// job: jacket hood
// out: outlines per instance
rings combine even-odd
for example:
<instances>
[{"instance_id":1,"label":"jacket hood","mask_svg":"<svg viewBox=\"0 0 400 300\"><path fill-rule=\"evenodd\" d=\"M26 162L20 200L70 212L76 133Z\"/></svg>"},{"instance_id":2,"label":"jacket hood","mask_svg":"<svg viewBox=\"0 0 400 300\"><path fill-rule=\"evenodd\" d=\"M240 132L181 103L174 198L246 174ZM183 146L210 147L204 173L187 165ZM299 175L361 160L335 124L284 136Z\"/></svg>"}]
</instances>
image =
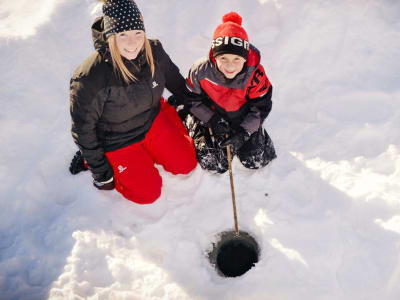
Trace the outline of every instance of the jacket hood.
<instances>
[{"instance_id":1,"label":"jacket hood","mask_svg":"<svg viewBox=\"0 0 400 300\"><path fill-rule=\"evenodd\" d=\"M93 41L95 50L97 50L100 54L104 55L108 50L108 45L105 38L103 17L97 17L91 27Z\"/></svg>"}]
</instances>

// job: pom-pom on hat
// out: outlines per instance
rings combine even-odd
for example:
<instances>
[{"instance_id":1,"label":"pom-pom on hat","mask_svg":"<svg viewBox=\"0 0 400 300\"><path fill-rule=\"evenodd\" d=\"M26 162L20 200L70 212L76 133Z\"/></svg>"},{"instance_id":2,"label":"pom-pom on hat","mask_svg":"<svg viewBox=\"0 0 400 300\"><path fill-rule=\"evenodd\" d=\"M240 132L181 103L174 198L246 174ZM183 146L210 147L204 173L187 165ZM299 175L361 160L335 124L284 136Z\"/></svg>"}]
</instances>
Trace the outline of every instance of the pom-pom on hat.
<instances>
[{"instance_id":1,"label":"pom-pom on hat","mask_svg":"<svg viewBox=\"0 0 400 300\"><path fill-rule=\"evenodd\" d=\"M223 23L217 26L214 32L212 46L211 46L214 59L218 55L229 53L230 54L235 54L247 59L249 50L249 42L247 33L241 25L242 23L242 17L238 13L234 12L230 12L225 14L222 19Z\"/></svg>"},{"instance_id":2,"label":"pom-pom on hat","mask_svg":"<svg viewBox=\"0 0 400 300\"><path fill-rule=\"evenodd\" d=\"M135 30L141 30L145 31L142 14L140 12L136 4L133 0L105 0L103 5L104 21L104 33L107 38L113 34L119 33L124 31Z\"/></svg>"}]
</instances>

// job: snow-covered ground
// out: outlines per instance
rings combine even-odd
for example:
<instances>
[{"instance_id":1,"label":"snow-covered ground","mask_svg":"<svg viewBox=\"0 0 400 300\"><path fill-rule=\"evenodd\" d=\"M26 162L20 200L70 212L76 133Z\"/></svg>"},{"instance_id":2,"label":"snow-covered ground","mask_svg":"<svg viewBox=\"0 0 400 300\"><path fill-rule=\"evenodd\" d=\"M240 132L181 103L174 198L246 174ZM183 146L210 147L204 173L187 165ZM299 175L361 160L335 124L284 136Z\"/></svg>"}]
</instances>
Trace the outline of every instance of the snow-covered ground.
<instances>
[{"instance_id":1,"label":"snow-covered ground","mask_svg":"<svg viewBox=\"0 0 400 300\"><path fill-rule=\"evenodd\" d=\"M262 52L262 61L274 86L273 110L265 125L275 143L278 158L264 170L246 171L236 159L233 166L240 228L252 233L261 247L260 262L242 277L220 278L204 256L219 232L233 228L229 175L211 175L198 168L188 176L173 176L161 169L164 184L161 198L154 205L140 206L123 199L117 192L99 191L93 188L88 172L71 177L67 167L76 149L71 139L68 95L69 79L77 65L92 51L90 24L99 11L98 2L91 0L0 0L0 102L0 299L232 299L263 300L267 299L352 300L400 300L400 2L391 0L324 1L268 0L170 1L138 0L137 4L143 13L148 36L159 39L185 76L193 61L207 53L213 31L224 13L233 10L240 12L251 40Z\"/></svg>"}]
</instances>

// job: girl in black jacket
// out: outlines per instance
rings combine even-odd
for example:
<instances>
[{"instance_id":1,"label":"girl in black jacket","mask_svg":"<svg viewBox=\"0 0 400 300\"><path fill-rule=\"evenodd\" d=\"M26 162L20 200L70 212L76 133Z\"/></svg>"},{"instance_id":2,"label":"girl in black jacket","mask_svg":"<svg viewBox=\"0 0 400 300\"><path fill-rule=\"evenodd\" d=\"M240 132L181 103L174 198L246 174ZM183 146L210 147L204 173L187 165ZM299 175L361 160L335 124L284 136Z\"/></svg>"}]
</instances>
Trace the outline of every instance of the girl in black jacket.
<instances>
[{"instance_id":1,"label":"girl in black jacket","mask_svg":"<svg viewBox=\"0 0 400 300\"><path fill-rule=\"evenodd\" d=\"M97 19L92 26L92 33L96 51L89 56L77 69L71 80L70 89L70 108L72 120L72 136L80 151L75 157L70 169L73 174L81 170L79 162L84 163L92 172L94 186L100 189L116 189L128 199L135 202L145 204L154 202L160 195L162 180L153 163L161 164L164 169L175 174L187 174L196 167L196 159L194 146L174 108L161 97L165 87L175 95L175 99L183 99L185 81L176 65L172 62L159 41L147 39L142 16L134 1L130 0L105 0L103 6L104 16Z\"/></svg>"}]
</instances>

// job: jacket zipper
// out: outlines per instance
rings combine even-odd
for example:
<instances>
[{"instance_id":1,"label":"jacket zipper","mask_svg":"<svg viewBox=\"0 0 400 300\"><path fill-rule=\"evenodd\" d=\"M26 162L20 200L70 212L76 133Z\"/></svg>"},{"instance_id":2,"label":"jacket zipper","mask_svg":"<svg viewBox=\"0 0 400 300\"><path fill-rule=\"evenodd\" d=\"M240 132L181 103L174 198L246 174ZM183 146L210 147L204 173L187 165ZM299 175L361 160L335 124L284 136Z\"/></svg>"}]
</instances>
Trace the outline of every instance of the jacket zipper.
<instances>
[{"instance_id":1,"label":"jacket zipper","mask_svg":"<svg viewBox=\"0 0 400 300\"><path fill-rule=\"evenodd\" d=\"M154 95L152 91L152 88L149 82L150 81L146 81L146 84L149 90L151 95L151 100L152 98L151 103L150 107L151 106L152 108L154 101Z\"/></svg>"}]
</instances>

